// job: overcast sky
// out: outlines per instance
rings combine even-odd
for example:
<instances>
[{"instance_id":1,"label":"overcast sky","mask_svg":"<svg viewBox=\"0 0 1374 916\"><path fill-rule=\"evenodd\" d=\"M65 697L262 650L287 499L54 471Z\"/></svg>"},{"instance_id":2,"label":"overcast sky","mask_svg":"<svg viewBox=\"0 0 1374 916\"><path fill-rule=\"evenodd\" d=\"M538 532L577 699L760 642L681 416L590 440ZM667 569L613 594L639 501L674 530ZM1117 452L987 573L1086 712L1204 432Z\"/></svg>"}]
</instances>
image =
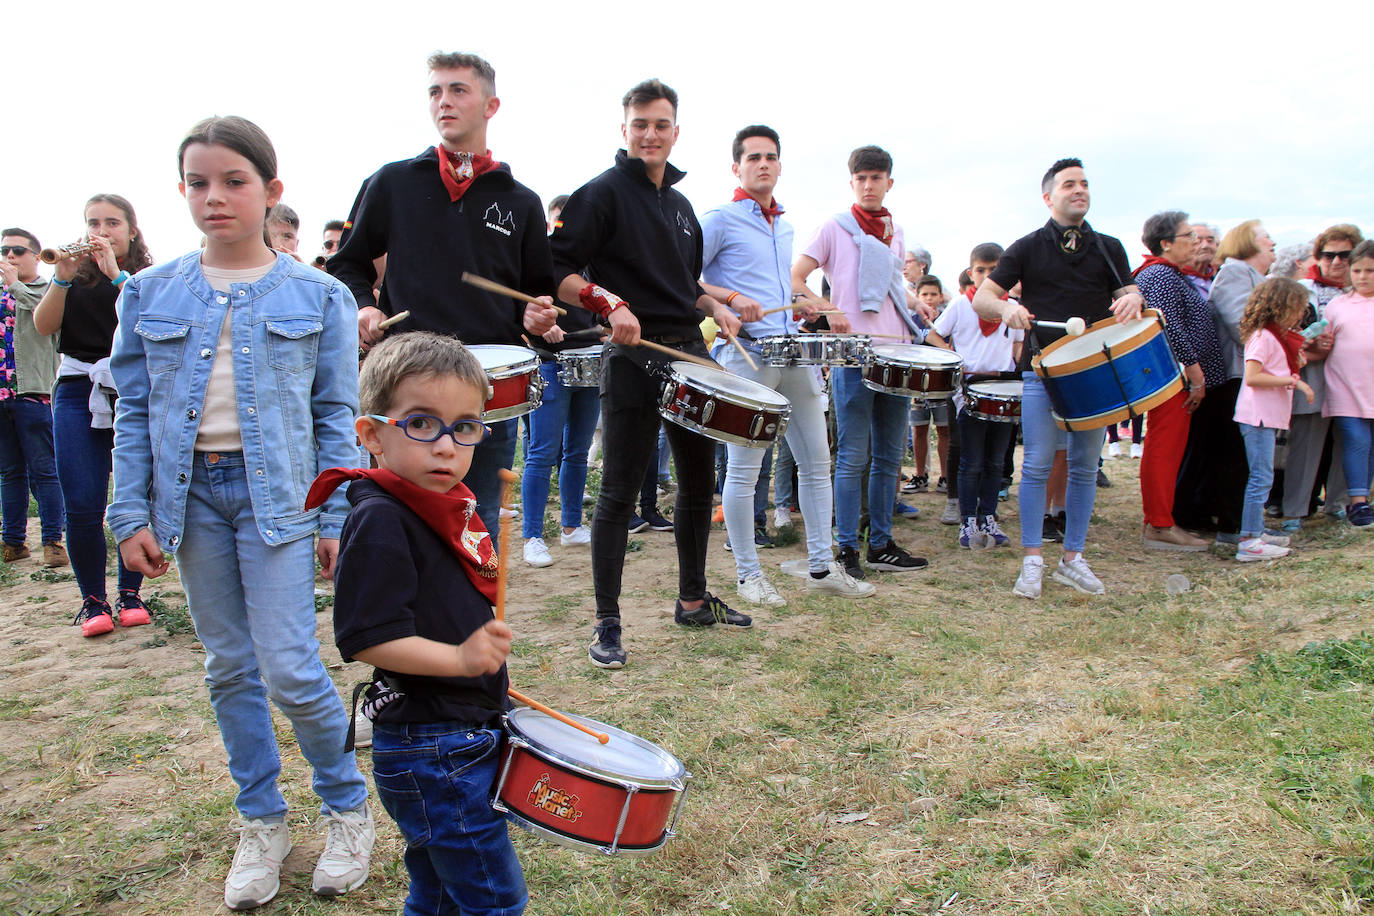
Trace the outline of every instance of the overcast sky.
<instances>
[{"instance_id":1,"label":"overcast sky","mask_svg":"<svg viewBox=\"0 0 1374 916\"><path fill-rule=\"evenodd\" d=\"M25 28L5 35L6 113L0 223L28 227L46 246L73 241L82 231L82 203L95 192L117 192L131 199L156 259L167 260L195 247L200 238L176 189L175 150L188 127L210 114L239 114L259 123L275 142L288 203L303 217L301 255L314 256L324 220L345 217L361 182L384 162L417 155L437 139L427 111L425 58L434 50L475 52L494 63L501 106L488 132L492 153L546 201L577 187L610 165L620 141L621 95L638 80L655 75L679 90L681 136L671 160L689 175L679 186L700 213L730 199L730 139L745 124L766 122L782 134L784 170L777 192L803 246L820 221L852 204L845 161L851 148L873 142L893 152L895 185L886 202L907 236L934 252L934 273L951 283L979 241L1009 243L1047 219L1037 182L1049 163L1067 154L1083 157L1094 192L1089 222L1120 239L1138 261L1142 221L1157 210L1178 208L1225 228L1260 217L1280 244L1307 240L1330 223L1350 221L1374 231L1374 190L1368 161L1374 135L1367 6L1341 3L1338 13L1255 2L1136 4L919 4L705 3L671 4L436 3L312 4L69 3L11 13Z\"/></svg>"}]
</instances>

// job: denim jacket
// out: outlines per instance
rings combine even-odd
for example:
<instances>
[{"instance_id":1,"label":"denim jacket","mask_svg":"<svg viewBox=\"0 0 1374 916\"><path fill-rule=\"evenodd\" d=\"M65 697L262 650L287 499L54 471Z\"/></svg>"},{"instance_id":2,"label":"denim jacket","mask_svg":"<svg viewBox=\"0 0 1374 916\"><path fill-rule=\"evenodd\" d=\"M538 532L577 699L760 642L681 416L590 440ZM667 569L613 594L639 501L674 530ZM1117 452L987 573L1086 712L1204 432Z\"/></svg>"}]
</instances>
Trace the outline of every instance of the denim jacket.
<instances>
[{"instance_id":1,"label":"denim jacket","mask_svg":"<svg viewBox=\"0 0 1374 916\"><path fill-rule=\"evenodd\" d=\"M235 395L252 506L261 537L273 547L314 534L337 539L348 508L343 490L336 491L321 510L303 509L308 488L320 469L358 466L360 456L353 425L358 405L356 300L342 283L281 253L267 275L252 284L233 283L227 294L213 290L204 276L198 250L176 260L146 269L125 283L117 305L119 320L110 364L119 393L114 424L114 496L106 518L117 542L148 526L162 549L174 553L181 542L200 416L223 322L231 314Z\"/></svg>"}]
</instances>

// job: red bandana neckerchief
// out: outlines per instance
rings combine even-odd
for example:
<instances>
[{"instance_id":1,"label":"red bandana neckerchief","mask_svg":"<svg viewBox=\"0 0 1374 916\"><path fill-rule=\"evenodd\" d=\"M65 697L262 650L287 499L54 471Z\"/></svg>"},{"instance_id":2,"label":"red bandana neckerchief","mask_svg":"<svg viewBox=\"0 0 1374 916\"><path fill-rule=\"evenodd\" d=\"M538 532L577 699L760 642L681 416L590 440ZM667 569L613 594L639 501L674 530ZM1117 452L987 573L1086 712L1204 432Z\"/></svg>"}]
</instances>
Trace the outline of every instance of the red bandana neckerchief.
<instances>
[{"instance_id":1,"label":"red bandana neckerchief","mask_svg":"<svg viewBox=\"0 0 1374 916\"><path fill-rule=\"evenodd\" d=\"M1274 335L1278 340L1283 348L1291 372L1296 373L1301 369L1300 352L1307 341L1301 333L1294 330L1282 328L1276 323L1270 322L1265 325L1264 330Z\"/></svg>"},{"instance_id":2,"label":"red bandana neckerchief","mask_svg":"<svg viewBox=\"0 0 1374 916\"><path fill-rule=\"evenodd\" d=\"M765 219L771 224L777 216L781 215L784 211L782 207L778 204L774 197L767 206L759 204L761 212ZM747 199L751 200L755 199L742 188L736 188L732 200L736 202Z\"/></svg>"},{"instance_id":3,"label":"red bandana neckerchief","mask_svg":"<svg viewBox=\"0 0 1374 916\"><path fill-rule=\"evenodd\" d=\"M440 145L435 147L439 161L440 175L453 203L459 201L477 175L495 169L499 163L491 157L489 149L485 154L455 153Z\"/></svg>"},{"instance_id":4,"label":"red bandana neckerchief","mask_svg":"<svg viewBox=\"0 0 1374 916\"><path fill-rule=\"evenodd\" d=\"M418 486L385 469L330 468L320 473L309 489L305 505L308 510L321 505L334 490L346 481L364 479L372 481L404 504L423 520L459 559L468 578L481 594L492 604L496 602L498 561L489 535L476 513L476 501L469 489L460 482L446 493L436 493Z\"/></svg>"},{"instance_id":5,"label":"red bandana neckerchief","mask_svg":"<svg viewBox=\"0 0 1374 916\"><path fill-rule=\"evenodd\" d=\"M1312 280L1321 286L1338 289L1345 289L1343 284L1326 279L1321 272L1319 265L1313 263L1305 277Z\"/></svg>"},{"instance_id":6,"label":"red bandana neckerchief","mask_svg":"<svg viewBox=\"0 0 1374 916\"><path fill-rule=\"evenodd\" d=\"M989 320L975 314L979 323L979 328L982 336L986 337L990 336L998 330L1003 323L999 320ZM975 288L971 287L964 291L970 303L972 303L976 292ZM1008 296L1004 294L1000 299L1007 300Z\"/></svg>"},{"instance_id":7,"label":"red bandana neckerchief","mask_svg":"<svg viewBox=\"0 0 1374 916\"><path fill-rule=\"evenodd\" d=\"M851 212L862 230L885 244L889 244L894 234L893 222L890 213L885 207L875 211L868 211L856 204L851 206Z\"/></svg>"},{"instance_id":8,"label":"red bandana neckerchief","mask_svg":"<svg viewBox=\"0 0 1374 916\"><path fill-rule=\"evenodd\" d=\"M1136 276L1147 267L1161 265L1168 267L1182 274L1194 276L1209 280L1215 271L1205 274L1188 265L1180 265L1162 256L1146 255L1141 264L1132 271L1132 277Z\"/></svg>"}]
</instances>

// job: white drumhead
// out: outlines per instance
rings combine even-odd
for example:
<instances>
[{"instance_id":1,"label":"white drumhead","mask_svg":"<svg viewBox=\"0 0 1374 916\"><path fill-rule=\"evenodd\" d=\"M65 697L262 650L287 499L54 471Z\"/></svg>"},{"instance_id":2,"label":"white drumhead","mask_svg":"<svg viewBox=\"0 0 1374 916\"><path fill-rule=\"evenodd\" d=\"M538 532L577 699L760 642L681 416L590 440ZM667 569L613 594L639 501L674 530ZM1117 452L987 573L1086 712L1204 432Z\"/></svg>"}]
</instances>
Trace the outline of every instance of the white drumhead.
<instances>
[{"instance_id":1,"label":"white drumhead","mask_svg":"<svg viewBox=\"0 0 1374 916\"><path fill-rule=\"evenodd\" d=\"M1023 393L1023 382L1015 380L1007 380L1003 381L985 381L968 383L969 393L999 397L1011 397L1020 398Z\"/></svg>"},{"instance_id":2,"label":"white drumhead","mask_svg":"<svg viewBox=\"0 0 1374 916\"><path fill-rule=\"evenodd\" d=\"M635 780L670 781L682 777L684 769L680 761L657 746L629 733L593 719L565 713L570 718L610 737L609 743L603 745L593 737L532 708L519 708L508 713L508 721L512 730L543 751L591 770Z\"/></svg>"},{"instance_id":3,"label":"white drumhead","mask_svg":"<svg viewBox=\"0 0 1374 916\"><path fill-rule=\"evenodd\" d=\"M533 360L537 364L540 358L534 351L523 347L504 345L474 345L467 347L478 360L483 369L490 373L495 370L517 365Z\"/></svg>"},{"instance_id":4,"label":"white drumhead","mask_svg":"<svg viewBox=\"0 0 1374 916\"><path fill-rule=\"evenodd\" d=\"M886 344L872 346L875 362L899 365L912 365L930 368L949 368L962 366L962 358L955 353L938 347L912 344Z\"/></svg>"},{"instance_id":5,"label":"white drumhead","mask_svg":"<svg viewBox=\"0 0 1374 916\"><path fill-rule=\"evenodd\" d=\"M1094 329L1074 338L1069 338L1052 351L1042 356L1041 365L1047 367L1065 364L1101 352L1104 346L1116 347L1129 341L1154 322L1154 318L1139 318L1120 324L1113 324L1103 328Z\"/></svg>"},{"instance_id":6,"label":"white drumhead","mask_svg":"<svg viewBox=\"0 0 1374 916\"><path fill-rule=\"evenodd\" d=\"M720 369L711 368L685 361L675 361L670 364L674 373L682 377L699 383L705 387L729 394L733 394L765 406L788 407L789 403L786 398L771 388Z\"/></svg>"},{"instance_id":7,"label":"white drumhead","mask_svg":"<svg viewBox=\"0 0 1374 916\"><path fill-rule=\"evenodd\" d=\"M571 348L560 351L560 356L565 356L571 358L575 358L594 359L602 357L604 353L604 345L599 344L591 346L578 348Z\"/></svg>"}]
</instances>

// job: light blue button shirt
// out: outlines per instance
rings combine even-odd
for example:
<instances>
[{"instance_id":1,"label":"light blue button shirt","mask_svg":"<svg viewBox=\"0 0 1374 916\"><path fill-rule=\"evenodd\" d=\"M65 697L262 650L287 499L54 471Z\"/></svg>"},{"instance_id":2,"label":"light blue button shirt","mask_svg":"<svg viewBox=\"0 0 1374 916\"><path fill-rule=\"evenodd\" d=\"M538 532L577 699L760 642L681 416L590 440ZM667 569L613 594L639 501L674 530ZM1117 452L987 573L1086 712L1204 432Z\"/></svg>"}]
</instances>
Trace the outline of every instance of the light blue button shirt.
<instances>
[{"instance_id":1,"label":"light blue button shirt","mask_svg":"<svg viewBox=\"0 0 1374 916\"><path fill-rule=\"evenodd\" d=\"M731 289L756 300L766 310L791 303L791 272L793 233L791 225L779 216L771 224L765 219L757 202L747 197L709 211L701 219L703 234L703 265L702 278L706 283ZM762 320L744 324L743 329L754 339L796 332L797 326L789 310L765 316Z\"/></svg>"}]
</instances>

